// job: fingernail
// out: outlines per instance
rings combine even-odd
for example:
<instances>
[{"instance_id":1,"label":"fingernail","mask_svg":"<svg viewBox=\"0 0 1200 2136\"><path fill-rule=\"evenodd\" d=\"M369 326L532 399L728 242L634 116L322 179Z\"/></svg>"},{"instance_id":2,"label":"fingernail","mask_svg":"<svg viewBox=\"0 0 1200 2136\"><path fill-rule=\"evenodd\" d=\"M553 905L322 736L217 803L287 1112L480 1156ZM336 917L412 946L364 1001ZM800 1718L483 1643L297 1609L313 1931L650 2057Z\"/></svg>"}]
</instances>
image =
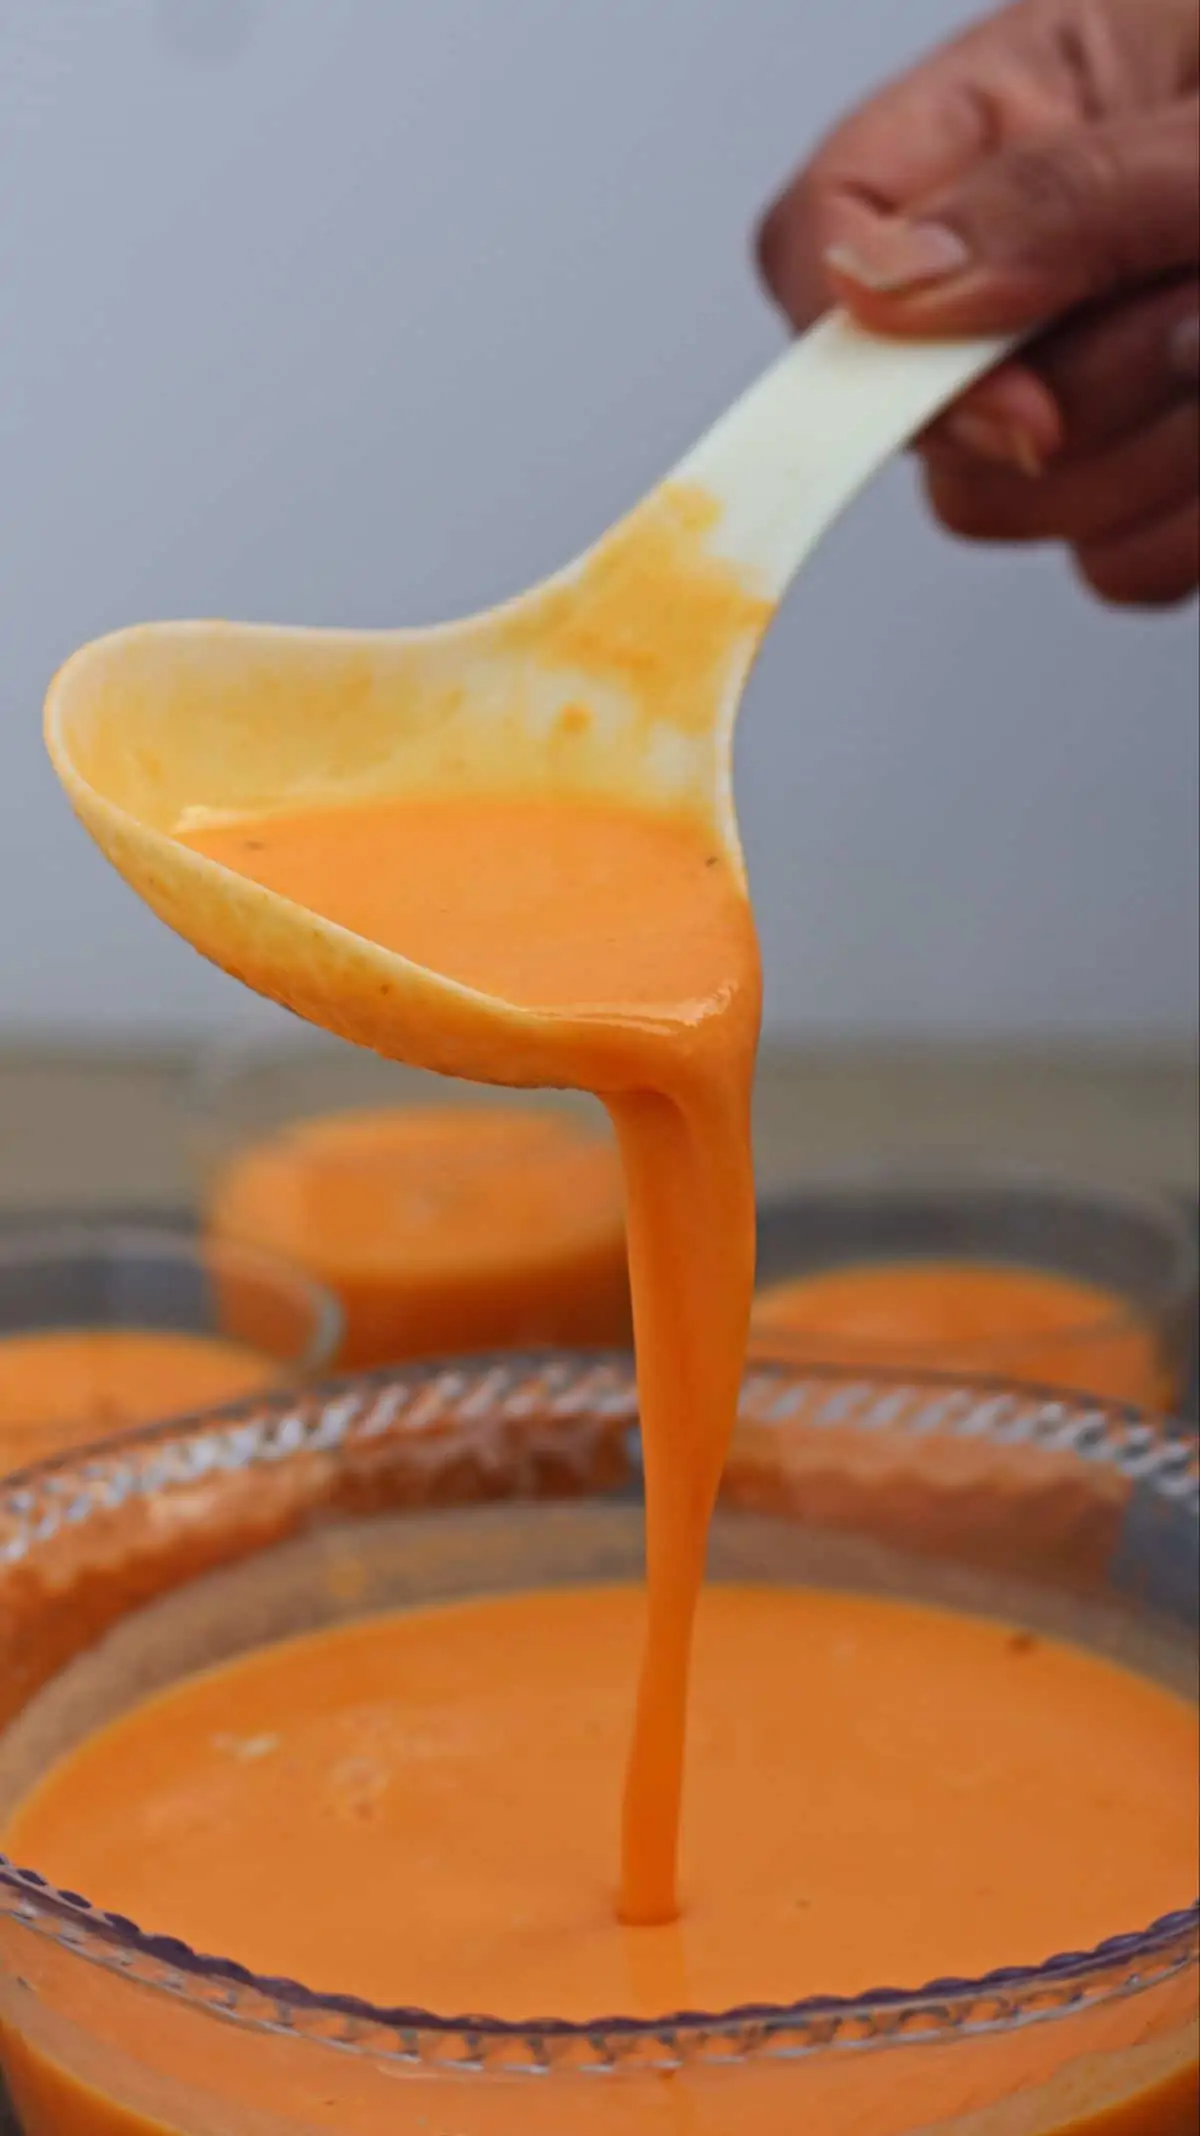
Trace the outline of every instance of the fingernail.
<instances>
[{"instance_id":1,"label":"fingernail","mask_svg":"<svg viewBox=\"0 0 1200 2136\"><path fill-rule=\"evenodd\" d=\"M894 293L960 275L971 263L971 252L965 240L948 226L934 222L909 222L902 219L880 220L866 226L853 243L835 245L826 252L826 263L837 273L876 293Z\"/></svg>"},{"instance_id":2,"label":"fingernail","mask_svg":"<svg viewBox=\"0 0 1200 2136\"><path fill-rule=\"evenodd\" d=\"M1013 467L1032 479L1041 476L1044 471L1043 459L1031 435L1019 425L1006 424L997 419L966 412L949 419L948 433L960 447L979 458Z\"/></svg>"},{"instance_id":3,"label":"fingernail","mask_svg":"<svg viewBox=\"0 0 1200 2136\"><path fill-rule=\"evenodd\" d=\"M1190 382L1200 379L1200 312L1181 321L1172 333L1170 345L1170 358L1172 367L1177 374Z\"/></svg>"},{"instance_id":4,"label":"fingernail","mask_svg":"<svg viewBox=\"0 0 1200 2136\"><path fill-rule=\"evenodd\" d=\"M1031 435L1019 426L1014 426L1011 433L1012 458L1017 469L1031 480L1040 478L1044 472L1044 461Z\"/></svg>"},{"instance_id":5,"label":"fingernail","mask_svg":"<svg viewBox=\"0 0 1200 2136\"><path fill-rule=\"evenodd\" d=\"M991 461L1011 464L1013 457L1012 436L1009 427L996 420L981 415L962 413L947 420L947 434L963 449L975 456Z\"/></svg>"}]
</instances>

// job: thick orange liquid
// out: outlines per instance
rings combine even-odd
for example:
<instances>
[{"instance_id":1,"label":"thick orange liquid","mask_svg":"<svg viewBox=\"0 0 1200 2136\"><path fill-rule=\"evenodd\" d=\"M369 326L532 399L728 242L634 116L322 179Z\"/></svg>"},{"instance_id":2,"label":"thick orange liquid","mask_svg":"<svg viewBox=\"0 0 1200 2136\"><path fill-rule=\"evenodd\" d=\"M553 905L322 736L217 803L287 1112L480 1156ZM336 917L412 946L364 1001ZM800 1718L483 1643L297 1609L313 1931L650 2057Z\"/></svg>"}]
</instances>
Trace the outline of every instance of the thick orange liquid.
<instances>
[{"instance_id":1,"label":"thick orange liquid","mask_svg":"<svg viewBox=\"0 0 1200 2136\"><path fill-rule=\"evenodd\" d=\"M626 1736L628 1686L642 1632L641 1595L622 1587L537 1592L388 1616L256 1652L139 1707L65 1759L20 1810L3 1844L69 1889L257 1970L395 2005L584 2018L613 2009L650 2017L680 2006L713 2009L966 1975L1094 1945L1118 1922L1150 1922L1197 1888L1195 1716L1181 1700L1105 1662L984 1620L849 1594L717 1584L702 1598L693 1681L684 1911L677 1926L623 1931L614 1916L615 1772ZM890 2060L886 2086L863 2057L820 2134L926 2129L953 2098L985 2105L1005 2095L1012 2041L992 2041L964 2079L917 2052ZM1052 2074L1063 2050L1051 2025L1026 2050L1026 2081ZM771 2131L795 2136L785 2087ZM518 2092L501 2127L518 2136L526 2109ZM266 2072L245 2103L276 2104ZM697 2126L737 2136L737 2114ZM1123 2040L1119 2016L1091 2045Z\"/></svg>"},{"instance_id":2,"label":"thick orange liquid","mask_svg":"<svg viewBox=\"0 0 1200 2136\"><path fill-rule=\"evenodd\" d=\"M221 1404L268 1383L277 1373L273 1361L246 1345L220 1338L148 1329L89 1329L83 1328L0 1337L0 1469L10 1469L141 1424Z\"/></svg>"},{"instance_id":3,"label":"thick orange liquid","mask_svg":"<svg viewBox=\"0 0 1200 2136\"><path fill-rule=\"evenodd\" d=\"M614 1148L558 1114L496 1107L391 1108L301 1120L236 1154L220 1168L209 1195L208 1220L214 1233L270 1252L315 1276L339 1296L347 1323L338 1361L345 1366L370 1366L412 1356L538 1345L617 1345L629 1339L629 1302L620 1169Z\"/></svg>"},{"instance_id":4,"label":"thick orange liquid","mask_svg":"<svg viewBox=\"0 0 1200 2136\"><path fill-rule=\"evenodd\" d=\"M882 1367L902 1366L998 1376L1043 1386L1073 1389L1155 1410L1171 1407L1175 1391L1172 1373L1156 1333L1127 1302L1097 1285L1050 1271L968 1261L914 1260L839 1266L802 1275L764 1291L753 1309L752 1342L758 1351L805 1361Z\"/></svg>"},{"instance_id":5,"label":"thick orange liquid","mask_svg":"<svg viewBox=\"0 0 1200 2136\"><path fill-rule=\"evenodd\" d=\"M676 1028L718 1015L755 990L753 928L747 903L724 859L689 820L606 805L492 798L436 798L317 809L189 833L185 844L360 935L456 981L521 1006L555 1009L575 1027L581 1018L661 1021L666 1055ZM564 1043L586 1049L587 1037L564 1033Z\"/></svg>"},{"instance_id":6,"label":"thick orange liquid","mask_svg":"<svg viewBox=\"0 0 1200 2136\"><path fill-rule=\"evenodd\" d=\"M613 2008L653 2017L685 1988L692 2006L713 2009L965 1976L1098 1944L1117 1922L1147 1924L1200 1889L1194 1715L1181 1699L1079 1651L965 1616L846 1594L713 1584L701 1603L692 1699L685 1903L678 1929L623 1932L614 1920L614 1772L622 1753L643 1611L639 1591L623 1587L544 1591L413 1611L262 1649L139 1707L71 1755L21 1808L4 1844L66 1887L202 1949L228 1952L253 1969L393 2005L586 2018Z\"/></svg>"}]
</instances>

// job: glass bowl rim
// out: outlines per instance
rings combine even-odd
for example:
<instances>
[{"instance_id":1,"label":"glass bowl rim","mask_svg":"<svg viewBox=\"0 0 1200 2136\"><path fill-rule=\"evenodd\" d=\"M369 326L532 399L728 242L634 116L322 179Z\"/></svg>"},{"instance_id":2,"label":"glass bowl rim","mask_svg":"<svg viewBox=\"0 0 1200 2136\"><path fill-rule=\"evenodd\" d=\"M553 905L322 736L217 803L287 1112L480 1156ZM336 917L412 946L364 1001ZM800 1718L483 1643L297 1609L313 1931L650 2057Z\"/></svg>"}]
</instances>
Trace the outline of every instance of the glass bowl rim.
<instances>
[{"instance_id":1,"label":"glass bowl rim","mask_svg":"<svg viewBox=\"0 0 1200 2136\"><path fill-rule=\"evenodd\" d=\"M750 2032L757 2050L770 2052L776 2036L815 2025L820 2046L836 2044L841 2026L863 2039L862 2026L901 2027L906 2016L921 2021L911 2036L928 2044L976 2029L994 2030L1087 2007L1090 2002L1151 1987L1200 1965L1200 1900L1082 1951L1059 1952L1038 1963L999 1968L978 1977L945 1977L912 1988L880 1986L852 1995L812 1995L790 2003L749 2003L718 2011L685 2009L644 2018L610 2013L582 2019L435 2012L418 2006L387 2006L255 1972L234 1960L199 1952L167 1934L149 1934L125 1916L101 1910L0 1852L0 1898L18 1923L41 1928L82 1958L137 1980L136 1964L166 1969L174 1996L196 2011L275 2030L316 2020L315 2041L380 2056L379 2039L362 2040L366 2028L432 2047L434 2058L456 2068L482 2068L487 2049L521 2042L532 2060L503 2067L542 2069L556 2044L621 2052L639 2044L701 2048L708 2037ZM967 1398L974 1436L1001 1442L1005 1403L1025 1402L1060 1433L1066 1416L1090 1434L1082 1459L1128 1473L1200 1528L1200 1443L1191 1429L1122 1404L991 1378L920 1371L868 1374L833 1365L800 1365L786 1359L751 1359L742 1390L827 1387L831 1397L875 1395L888 1429L887 1406L899 1394L928 1393L934 1411L926 1435L939 1435L948 1398ZM319 1412L313 1430L328 1451L324 1419L357 1396L361 1405L405 1388L415 1401L446 1373L468 1381L464 1402L492 1388L498 1375L558 1372L560 1389L600 1371L627 1398L631 1425L637 1416L633 1360L625 1353L549 1350L432 1358L318 1382L303 1391ZM69 1489L72 1468L111 1506L104 1475L136 1451L166 1450L188 1438L224 1430L236 1441L240 1465L249 1461L246 1427L287 1415L287 1390L277 1388L196 1417L175 1419L32 1466L0 1483L0 1507L34 1497L39 1481ZM271 2015L242 2018L228 1999L241 1988ZM1029 1996L1031 2009L996 2013L997 2001ZM879 1431L881 1423L837 1415L838 1426ZM437 2052L448 2042L463 2043L462 2058ZM344 2039L326 2029L333 2022L349 2028Z\"/></svg>"},{"instance_id":2,"label":"glass bowl rim","mask_svg":"<svg viewBox=\"0 0 1200 2136\"><path fill-rule=\"evenodd\" d=\"M273 1143L306 1122L346 1118L359 1114L409 1111L531 1113L572 1121L590 1139L608 1140L611 1131L589 1094L565 1088L506 1086L467 1080L450 1082L430 1071L391 1061L364 1046L318 1026L303 1025L295 1034L232 1027L209 1037L194 1050L181 1086L189 1150L206 1167L261 1143ZM262 1119L253 1110L252 1095L259 1082L354 1061L382 1082L368 1094L349 1092L329 1100L286 1102L281 1109L268 1101ZM242 1102L252 1106L245 1119L238 1114Z\"/></svg>"},{"instance_id":3,"label":"glass bowl rim","mask_svg":"<svg viewBox=\"0 0 1200 2136\"><path fill-rule=\"evenodd\" d=\"M1148 1187L1083 1177L1066 1168L1048 1168L1021 1160L987 1162L969 1158L959 1162L944 1153L923 1163L918 1158L819 1169L799 1176L791 1186L765 1196L759 1205L759 1228L796 1216L807 1203L850 1206L869 1197L876 1207L928 1196L979 1193L1007 1196L1012 1204L1047 1202L1130 1217L1157 1231L1171 1261L1155 1294L1141 1299L1110 1286L1115 1309L1100 1316L1028 1334L973 1338L968 1346L984 1374L1037 1343L1083 1344L1134 1328L1153 1328L1154 1319L1180 1310L1194 1300L1200 1284L1200 1241L1179 1197ZM757 1320L757 1307L788 1284L850 1262L822 1262L770 1279L756 1298L755 1334L764 1342L789 1340L786 1326ZM853 1346L830 1334L842 1352L844 1369L862 1369L882 1375L891 1370L884 1352L892 1346L889 1340L858 1339ZM898 1261L989 1260L985 1251L967 1248L956 1253L903 1252L856 1257L852 1265L892 1266ZM916 1341L906 1347L915 1371L923 1375L939 1344ZM1057 1272L1050 1263L1030 1262L1020 1264L1051 1275ZM806 1328L804 1338L818 1345L826 1338ZM977 1379L974 1369L962 1377Z\"/></svg>"},{"instance_id":4,"label":"glass bowl rim","mask_svg":"<svg viewBox=\"0 0 1200 2136\"><path fill-rule=\"evenodd\" d=\"M126 1258L160 1263L241 1270L255 1274L305 1303L312 1325L303 1349L291 1360L272 1359L284 1381L331 1366L345 1329L343 1308L334 1293L307 1270L256 1246L209 1234L200 1225L81 1215L40 1217L36 1212L0 1222L0 1272L15 1266L51 1266L74 1258L117 1263ZM33 1322L27 1330L0 1328L0 1340L11 1334L34 1333L58 1323ZM123 1324L132 1327L145 1325L135 1319Z\"/></svg>"}]
</instances>

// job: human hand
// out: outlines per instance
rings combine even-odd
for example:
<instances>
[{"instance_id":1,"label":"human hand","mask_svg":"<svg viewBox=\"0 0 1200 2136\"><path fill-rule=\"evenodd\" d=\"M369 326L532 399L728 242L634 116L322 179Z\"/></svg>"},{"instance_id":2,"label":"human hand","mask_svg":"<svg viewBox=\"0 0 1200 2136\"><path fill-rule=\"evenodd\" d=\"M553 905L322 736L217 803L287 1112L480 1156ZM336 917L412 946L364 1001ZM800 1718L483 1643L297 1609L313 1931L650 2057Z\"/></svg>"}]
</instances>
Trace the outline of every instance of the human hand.
<instances>
[{"instance_id":1,"label":"human hand","mask_svg":"<svg viewBox=\"0 0 1200 2136\"><path fill-rule=\"evenodd\" d=\"M765 218L759 241L764 278L793 324L803 328L837 299L874 330L912 336L1043 331L1020 360L1000 367L921 442L931 502L947 527L977 540L1066 542L1089 584L1109 601L1166 606L1195 592L1200 572L1200 29L1193 0L1021 0L941 51L861 109L831 137Z\"/></svg>"}]
</instances>

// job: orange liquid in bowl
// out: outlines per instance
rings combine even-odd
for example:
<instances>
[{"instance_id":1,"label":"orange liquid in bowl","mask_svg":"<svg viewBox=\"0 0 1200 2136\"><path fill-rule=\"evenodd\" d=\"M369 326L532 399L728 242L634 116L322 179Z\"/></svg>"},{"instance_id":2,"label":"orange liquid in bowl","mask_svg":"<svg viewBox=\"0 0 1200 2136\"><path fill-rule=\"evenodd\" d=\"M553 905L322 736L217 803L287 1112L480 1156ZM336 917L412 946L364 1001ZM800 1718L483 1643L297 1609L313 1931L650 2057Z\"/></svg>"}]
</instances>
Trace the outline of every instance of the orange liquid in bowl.
<instances>
[{"instance_id":1,"label":"orange liquid in bowl","mask_svg":"<svg viewBox=\"0 0 1200 2136\"><path fill-rule=\"evenodd\" d=\"M214 1234L262 1249L305 1270L337 1294L346 1316L339 1363L364 1367L415 1356L549 1345L614 1346L630 1340L630 1314L620 1167L612 1144L549 1111L449 1106L370 1110L301 1120L235 1154L219 1170L208 1197L208 1221Z\"/></svg>"},{"instance_id":2,"label":"orange liquid in bowl","mask_svg":"<svg viewBox=\"0 0 1200 2136\"><path fill-rule=\"evenodd\" d=\"M615 1792L642 1623L641 1595L630 1587L568 1588L412 1610L262 1649L153 1699L84 1744L23 1804L3 1844L66 1887L264 1973L337 1988L383 2005L588 2018L614 2008L648 2018L679 2007L716 2009L964 1975L1097 1944L1115 1920L1150 1923L1200 1878L1194 1715L1181 1699L1103 1661L992 1622L875 1598L765 1586L712 1585L701 1603L690 1720L689 1818L679 1923L624 1931L614 1916ZM1026 2039L984 2038L964 2059L889 2055L886 2084L869 2054L839 2078L824 2122L791 2064L776 2066L777 2107L753 2125L776 2136L883 2136L941 2126L952 2106L1002 2098L1016 2065L1030 2089L1054 2076L1063 2050L1052 2026L1032 2027ZM386 2136L477 2126L425 2094L406 2121L402 2086ZM484 2124L496 2136L527 2136L531 2087L507 2081ZM1055 2136L1133 2136L1138 2118L1103 2121L1083 2111L1054 2121ZM1092 2019L1092 2056L1126 2043L1121 2003ZM1160 2095L1153 2136L1174 2136L1187 2074ZM54 2136L98 2136L87 2114L55 2097ZM612 2088L613 2132L658 2128L649 2110L622 2107L619 2080ZM266 2064L240 2100L267 2113L281 2102ZM702 2136L739 2136L736 2091L727 2113L701 2112ZM558 2096L563 2136L575 2128L571 2091ZM227 2035L218 2028L207 2049L211 2077ZM303 2126L344 2129L309 2106Z\"/></svg>"},{"instance_id":3,"label":"orange liquid in bowl","mask_svg":"<svg viewBox=\"0 0 1200 2136\"><path fill-rule=\"evenodd\" d=\"M228 1402L268 1384L279 1372L274 1360L246 1344L210 1336L152 1329L79 1328L0 1336L0 1473L138 1426Z\"/></svg>"},{"instance_id":4,"label":"orange liquid in bowl","mask_svg":"<svg viewBox=\"0 0 1200 2136\"><path fill-rule=\"evenodd\" d=\"M1156 1329L1127 1301L1098 1285L1052 1271L977 1261L917 1259L858 1263L812 1271L772 1286L757 1298L752 1321L752 1345L757 1352L802 1361L957 1372L1085 1392L1155 1411L1171 1410L1176 1392L1175 1376Z\"/></svg>"}]
</instances>

